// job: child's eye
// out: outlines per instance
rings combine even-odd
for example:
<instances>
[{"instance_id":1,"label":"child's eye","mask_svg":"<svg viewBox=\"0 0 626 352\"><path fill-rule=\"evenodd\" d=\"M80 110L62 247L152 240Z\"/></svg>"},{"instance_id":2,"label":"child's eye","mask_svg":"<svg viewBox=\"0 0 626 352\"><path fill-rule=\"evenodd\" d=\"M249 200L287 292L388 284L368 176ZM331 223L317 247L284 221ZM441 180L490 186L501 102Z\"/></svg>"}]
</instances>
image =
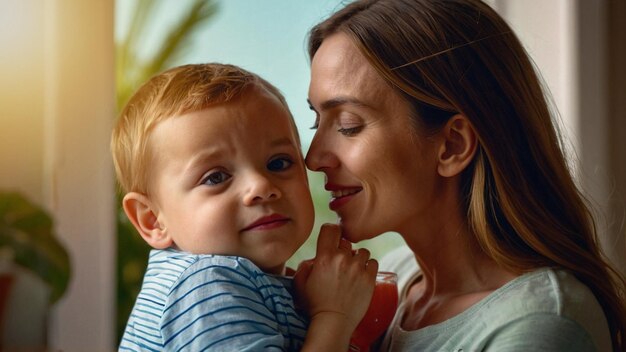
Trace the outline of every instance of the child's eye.
<instances>
[{"instance_id":1,"label":"child's eye","mask_svg":"<svg viewBox=\"0 0 626 352\"><path fill-rule=\"evenodd\" d=\"M358 126L354 127L344 128L343 127L338 129L337 131L341 133L342 135L347 136L353 136L359 133L363 128L363 126Z\"/></svg>"},{"instance_id":2,"label":"child's eye","mask_svg":"<svg viewBox=\"0 0 626 352\"><path fill-rule=\"evenodd\" d=\"M291 167L294 163L290 158L286 157L279 157L269 161L267 165L267 169L270 171L282 171L287 169Z\"/></svg>"},{"instance_id":3,"label":"child's eye","mask_svg":"<svg viewBox=\"0 0 626 352\"><path fill-rule=\"evenodd\" d=\"M232 176L223 171L217 171L211 173L202 180L202 184L208 185L211 186L217 185L226 181L230 178L232 177Z\"/></svg>"}]
</instances>

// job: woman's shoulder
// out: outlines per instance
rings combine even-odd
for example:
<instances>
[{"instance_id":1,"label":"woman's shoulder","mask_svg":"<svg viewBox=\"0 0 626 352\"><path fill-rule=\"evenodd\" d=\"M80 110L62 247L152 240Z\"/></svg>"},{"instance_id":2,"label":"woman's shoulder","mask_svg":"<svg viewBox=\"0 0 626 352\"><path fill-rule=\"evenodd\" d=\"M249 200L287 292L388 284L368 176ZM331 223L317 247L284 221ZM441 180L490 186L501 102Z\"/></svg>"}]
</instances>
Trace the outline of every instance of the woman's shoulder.
<instances>
[{"instance_id":1,"label":"woman's shoulder","mask_svg":"<svg viewBox=\"0 0 626 352\"><path fill-rule=\"evenodd\" d=\"M551 313L575 319L587 315L592 311L603 311L590 289L582 283L572 274L565 270L546 268L541 268L518 277L494 292L488 299L491 305L496 304L505 306L512 311L522 307L524 312L536 312Z\"/></svg>"},{"instance_id":2,"label":"woman's shoulder","mask_svg":"<svg viewBox=\"0 0 626 352\"><path fill-rule=\"evenodd\" d=\"M501 326L527 326L534 330L543 322L549 325L560 324L578 326L583 329L600 349L608 343L610 349L610 337L608 333L608 326L602 308L589 288L581 282L572 274L564 270L543 268L522 275L497 290L481 304L480 314L486 320Z\"/></svg>"},{"instance_id":3,"label":"woman's shoulder","mask_svg":"<svg viewBox=\"0 0 626 352\"><path fill-rule=\"evenodd\" d=\"M562 270L543 268L519 276L493 292L488 296L462 313L441 323L413 331L405 331L396 325L392 330L390 341L397 348L427 350L563 350L580 351L595 350L602 351L611 349L611 341L603 311L592 292L572 274Z\"/></svg>"}]
</instances>

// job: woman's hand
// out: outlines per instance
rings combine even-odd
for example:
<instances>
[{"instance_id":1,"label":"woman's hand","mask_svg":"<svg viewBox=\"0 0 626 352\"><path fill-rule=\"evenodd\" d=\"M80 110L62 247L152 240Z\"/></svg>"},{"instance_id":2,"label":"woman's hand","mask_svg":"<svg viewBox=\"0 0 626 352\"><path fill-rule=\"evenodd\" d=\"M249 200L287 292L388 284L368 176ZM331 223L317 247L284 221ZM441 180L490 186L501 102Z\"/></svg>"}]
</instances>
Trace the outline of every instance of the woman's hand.
<instances>
[{"instance_id":1,"label":"woman's hand","mask_svg":"<svg viewBox=\"0 0 626 352\"><path fill-rule=\"evenodd\" d=\"M310 337L316 340L335 340L340 348L347 348L350 336L366 312L372 297L378 267L378 263L373 259L369 259L370 255L369 250L363 249L352 251L350 242L341 238L340 228L336 225L324 224L321 229L318 240L316 257L312 260L305 261L301 263L295 276L294 282L297 293L298 304L309 313L311 322L305 346L309 343Z\"/></svg>"}]
</instances>

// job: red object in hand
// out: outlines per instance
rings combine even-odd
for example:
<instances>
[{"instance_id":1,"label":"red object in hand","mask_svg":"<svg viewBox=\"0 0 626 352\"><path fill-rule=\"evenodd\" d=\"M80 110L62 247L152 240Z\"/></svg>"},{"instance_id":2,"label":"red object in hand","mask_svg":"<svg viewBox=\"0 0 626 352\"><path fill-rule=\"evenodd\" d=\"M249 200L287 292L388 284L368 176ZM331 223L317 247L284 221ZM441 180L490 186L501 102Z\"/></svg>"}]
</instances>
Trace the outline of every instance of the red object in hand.
<instances>
[{"instance_id":1,"label":"red object in hand","mask_svg":"<svg viewBox=\"0 0 626 352\"><path fill-rule=\"evenodd\" d=\"M369 351L369 347L386 331L392 321L396 311L398 303L397 274L390 272L378 272L376 279L376 285L374 289L373 296L368 309L364 317L358 325L351 337L349 351Z\"/></svg>"}]
</instances>

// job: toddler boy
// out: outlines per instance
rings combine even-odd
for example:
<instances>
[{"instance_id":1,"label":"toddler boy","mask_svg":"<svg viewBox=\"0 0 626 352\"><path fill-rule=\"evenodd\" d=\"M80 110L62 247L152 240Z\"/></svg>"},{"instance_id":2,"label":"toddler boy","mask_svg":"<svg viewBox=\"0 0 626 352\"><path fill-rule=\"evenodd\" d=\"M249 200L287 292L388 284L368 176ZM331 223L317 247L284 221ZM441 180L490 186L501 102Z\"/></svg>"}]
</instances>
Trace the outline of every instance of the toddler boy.
<instances>
[{"instance_id":1,"label":"toddler boy","mask_svg":"<svg viewBox=\"0 0 626 352\"><path fill-rule=\"evenodd\" d=\"M113 132L111 146L118 180L125 193L123 207L128 217L143 239L152 247L144 281L120 345L120 350L280 350L347 350L348 337L367 308L377 265L365 265L369 255L365 250L348 257L338 244L339 236L321 235L318 248L328 247L325 264L309 266L304 280L308 280L305 305L312 320L305 319L296 308L292 296L292 280L285 277L285 263L308 237L313 225L314 213L297 130L284 98L276 88L258 76L233 65L197 64L173 68L153 77L137 91L124 108ZM335 290L333 299L322 290ZM350 264L360 270L346 270L346 262Z\"/></svg>"}]
</instances>

